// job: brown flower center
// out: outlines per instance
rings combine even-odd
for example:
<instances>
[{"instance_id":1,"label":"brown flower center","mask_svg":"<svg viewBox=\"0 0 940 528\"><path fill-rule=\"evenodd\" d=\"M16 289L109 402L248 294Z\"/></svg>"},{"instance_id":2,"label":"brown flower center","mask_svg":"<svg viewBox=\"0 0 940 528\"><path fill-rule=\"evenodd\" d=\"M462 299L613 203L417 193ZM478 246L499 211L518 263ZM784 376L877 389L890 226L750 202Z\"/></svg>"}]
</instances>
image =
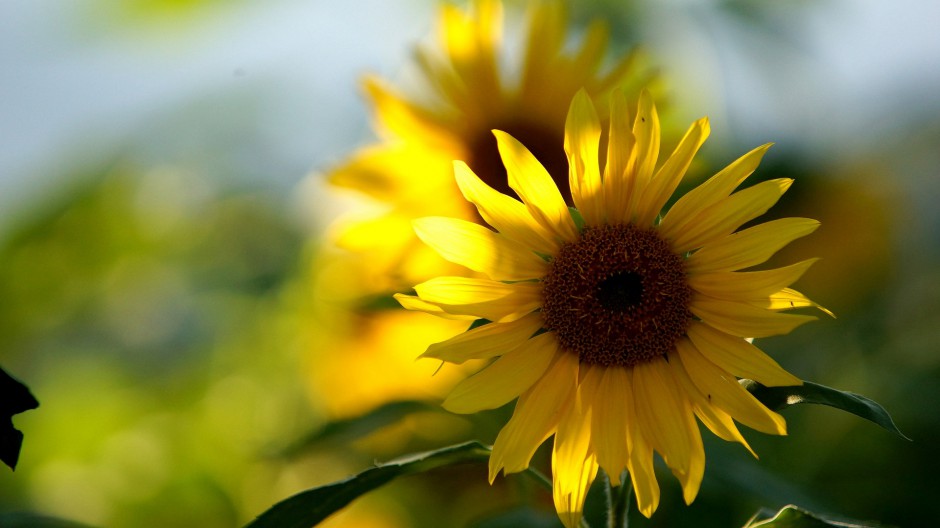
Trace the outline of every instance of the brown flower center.
<instances>
[{"instance_id":1,"label":"brown flower center","mask_svg":"<svg viewBox=\"0 0 940 528\"><path fill-rule=\"evenodd\" d=\"M503 124L492 128L505 131L525 146L549 172L568 204L573 205L568 184L568 162L563 146L563 136L543 125L522 121ZM483 134L471 141L468 165L484 182L501 193L518 198L515 192L509 187L507 173L498 151L497 142L490 130L486 130Z\"/></svg>"},{"instance_id":2,"label":"brown flower center","mask_svg":"<svg viewBox=\"0 0 940 528\"><path fill-rule=\"evenodd\" d=\"M617 365L631 367L667 354L686 331L692 316L688 308L692 291L687 282L683 258L672 251L668 243L657 235L655 229L641 229L633 225L624 224L585 228L578 241L564 245L554 259L549 273L543 280L543 300L542 313L546 328L554 332L563 349L579 355L580 362L605 366Z\"/></svg>"}]
</instances>

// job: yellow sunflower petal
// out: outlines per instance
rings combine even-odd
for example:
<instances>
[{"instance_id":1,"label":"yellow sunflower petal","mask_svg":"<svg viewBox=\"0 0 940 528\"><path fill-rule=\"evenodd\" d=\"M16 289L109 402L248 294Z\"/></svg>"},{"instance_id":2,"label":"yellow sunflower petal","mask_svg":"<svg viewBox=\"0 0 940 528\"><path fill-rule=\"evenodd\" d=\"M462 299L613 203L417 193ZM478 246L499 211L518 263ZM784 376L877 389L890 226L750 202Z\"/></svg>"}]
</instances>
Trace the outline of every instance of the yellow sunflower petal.
<instances>
[{"instance_id":1,"label":"yellow sunflower petal","mask_svg":"<svg viewBox=\"0 0 940 528\"><path fill-rule=\"evenodd\" d=\"M790 288L785 288L772 294L766 299L752 301L753 305L772 310L786 310L804 307L814 307L825 313L831 317L835 317L831 311L809 299L802 293Z\"/></svg>"},{"instance_id":2,"label":"yellow sunflower petal","mask_svg":"<svg viewBox=\"0 0 940 528\"><path fill-rule=\"evenodd\" d=\"M704 474L704 448L689 400L678 391L677 383L669 369L668 363L661 358L650 362L638 365L633 368L633 385L635 392L638 426L648 433L654 448L662 455L663 459L682 484L684 498L687 504L691 503L698 491Z\"/></svg>"},{"instance_id":3,"label":"yellow sunflower petal","mask_svg":"<svg viewBox=\"0 0 940 528\"><path fill-rule=\"evenodd\" d=\"M780 249L796 239L811 233L819 227L819 221L803 218L782 218L757 225L729 235L721 239L706 245L691 255L687 260L687 270L690 275L720 271L735 271L763 263Z\"/></svg>"},{"instance_id":4,"label":"yellow sunflower petal","mask_svg":"<svg viewBox=\"0 0 940 528\"><path fill-rule=\"evenodd\" d=\"M474 79L474 102L483 111L492 109L492 105L501 100L501 93L498 67L495 56L495 50L499 43L502 14L502 4L494 0L479 0L474 2L475 20L454 5L446 5L442 8L440 36L454 69L463 79Z\"/></svg>"},{"instance_id":5,"label":"yellow sunflower petal","mask_svg":"<svg viewBox=\"0 0 940 528\"><path fill-rule=\"evenodd\" d=\"M692 160L710 133L710 127L707 118L702 118L695 122L686 133L677 147L653 178L649 182L644 190L639 202L639 206L634 216L637 225L644 226L651 225L675 190L684 176Z\"/></svg>"},{"instance_id":6,"label":"yellow sunflower petal","mask_svg":"<svg viewBox=\"0 0 940 528\"><path fill-rule=\"evenodd\" d=\"M557 239L564 241L574 241L577 236L577 230L568 208L558 188L546 169L524 145L505 132L494 130L500 154L507 171L509 185L520 197L534 219L546 229L553 233Z\"/></svg>"},{"instance_id":7,"label":"yellow sunflower petal","mask_svg":"<svg viewBox=\"0 0 940 528\"><path fill-rule=\"evenodd\" d=\"M797 281L819 258L813 258L784 267L767 270L744 272L718 272L689 275L688 280L689 286L701 293L714 298L747 302L755 302L783 289Z\"/></svg>"},{"instance_id":8,"label":"yellow sunflower petal","mask_svg":"<svg viewBox=\"0 0 940 528\"><path fill-rule=\"evenodd\" d=\"M629 108L625 94L620 90L616 90L611 94L610 103L610 118L607 153L603 182L605 193L606 213L610 223L624 223L632 219L633 211L628 209L629 199L629 193L632 189L632 174L626 171L630 163L631 156L635 156L635 140L632 129Z\"/></svg>"},{"instance_id":9,"label":"yellow sunflower petal","mask_svg":"<svg viewBox=\"0 0 940 528\"><path fill-rule=\"evenodd\" d=\"M369 76L364 79L363 86L368 97L372 100L376 116L381 126L394 135L400 137L412 137L431 145L442 145L441 138L449 138L453 135L448 132L445 125L437 114L429 109L409 101L395 92L378 78Z\"/></svg>"},{"instance_id":10,"label":"yellow sunflower petal","mask_svg":"<svg viewBox=\"0 0 940 528\"><path fill-rule=\"evenodd\" d=\"M478 224L454 218L438 217L426 217L412 221L417 236L447 260L485 274L495 280L525 280L539 278L548 272L548 263L532 251Z\"/></svg>"},{"instance_id":11,"label":"yellow sunflower petal","mask_svg":"<svg viewBox=\"0 0 940 528\"><path fill-rule=\"evenodd\" d=\"M473 321L478 317L467 315L458 315L445 312L440 306L423 300L416 296L401 294L394 294L393 297L402 307L408 310L421 311L440 317L448 319Z\"/></svg>"},{"instance_id":12,"label":"yellow sunflower petal","mask_svg":"<svg viewBox=\"0 0 940 528\"><path fill-rule=\"evenodd\" d=\"M705 358L691 342L682 338L676 345L678 355L685 370L693 382L706 397L709 402L725 411L738 421L753 429L770 434L786 435L786 425L783 417L767 408L742 387L734 377Z\"/></svg>"},{"instance_id":13,"label":"yellow sunflower petal","mask_svg":"<svg viewBox=\"0 0 940 528\"><path fill-rule=\"evenodd\" d=\"M589 408L584 409L576 402L568 408L559 424L555 439L552 457L553 479L553 496L556 510L566 528L575 528L579 525L582 515L584 502L588 491L597 473L598 467L595 457L591 450L591 417Z\"/></svg>"},{"instance_id":14,"label":"yellow sunflower petal","mask_svg":"<svg viewBox=\"0 0 940 528\"><path fill-rule=\"evenodd\" d=\"M499 433L494 443L489 465L489 479L491 483L502 469L506 474L525 470L539 445L556 431L562 414L574 401L579 368L579 362L576 354L562 353L534 386L521 395L517 403L512 417Z\"/></svg>"},{"instance_id":15,"label":"yellow sunflower petal","mask_svg":"<svg viewBox=\"0 0 940 528\"><path fill-rule=\"evenodd\" d=\"M564 147L568 157L569 167L569 184L574 204L588 225L598 225L604 222L604 207L598 156L598 151L601 132L600 123L593 104L585 91L581 89L577 93L571 103L565 126L565 134Z\"/></svg>"},{"instance_id":16,"label":"yellow sunflower petal","mask_svg":"<svg viewBox=\"0 0 940 528\"><path fill-rule=\"evenodd\" d=\"M629 465L629 454L627 441L629 424L627 420L627 406L633 396L629 384L629 376L625 369L620 367L605 367L591 366L588 371L580 387L594 387L593 391L581 390L585 405L591 408L591 436L598 463L605 471L609 477L612 485L616 486L620 485L620 475Z\"/></svg>"},{"instance_id":17,"label":"yellow sunflower petal","mask_svg":"<svg viewBox=\"0 0 940 528\"><path fill-rule=\"evenodd\" d=\"M532 312L541 305L541 284L532 282L505 283L488 280L459 277L438 277L415 286L415 291L422 300L435 304L448 313L456 315L470 315L498 322L509 322L520 318Z\"/></svg>"},{"instance_id":18,"label":"yellow sunflower petal","mask_svg":"<svg viewBox=\"0 0 940 528\"><path fill-rule=\"evenodd\" d=\"M577 55L571 59L572 69L569 73L570 77L574 79L590 78L592 72L596 71L604 58L605 53L609 40L609 33L607 24L601 20L593 20L588 27Z\"/></svg>"},{"instance_id":19,"label":"yellow sunflower petal","mask_svg":"<svg viewBox=\"0 0 940 528\"><path fill-rule=\"evenodd\" d=\"M530 3L528 18L528 35L526 46L524 65L521 78L520 91L525 94L535 94L544 93L545 80L553 78L552 69L565 41L566 16L561 2L544 2Z\"/></svg>"},{"instance_id":20,"label":"yellow sunflower petal","mask_svg":"<svg viewBox=\"0 0 940 528\"><path fill-rule=\"evenodd\" d=\"M690 326L687 334L699 352L718 367L737 377L753 379L766 386L788 386L801 385L802 381L788 372L756 346L742 338L722 332L706 324L696 322Z\"/></svg>"},{"instance_id":21,"label":"yellow sunflower petal","mask_svg":"<svg viewBox=\"0 0 940 528\"><path fill-rule=\"evenodd\" d=\"M458 384L443 402L443 408L455 413L468 414L500 407L513 400L530 387L543 375L558 351L554 338L547 334L542 334L527 341L506 353L486 368Z\"/></svg>"},{"instance_id":22,"label":"yellow sunflower petal","mask_svg":"<svg viewBox=\"0 0 940 528\"><path fill-rule=\"evenodd\" d=\"M669 365L681 388L692 404L695 414L710 431L723 440L741 443L756 458L756 454L743 437L729 414L711 403L706 397L694 384L685 369L679 358L674 357L677 352L670 354Z\"/></svg>"},{"instance_id":23,"label":"yellow sunflower petal","mask_svg":"<svg viewBox=\"0 0 940 528\"><path fill-rule=\"evenodd\" d=\"M755 338L786 334L801 325L817 319L815 316L780 313L746 303L713 299L700 295L695 295L689 307L690 311L707 324L733 336Z\"/></svg>"},{"instance_id":24,"label":"yellow sunflower petal","mask_svg":"<svg viewBox=\"0 0 940 528\"><path fill-rule=\"evenodd\" d=\"M771 144L765 144L744 155L702 184L680 197L663 218L662 225L669 226L671 235L680 232L702 211L727 196L755 171L766 151L770 148Z\"/></svg>"},{"instance_id":25,"label":"yellow sunflower petal","mask_svg":"<svg viewBox=\"0 0 940 528\"><path fill-rule=\"evenodd\" d=\"M773 206L792 184L794 180L786 178L766 181L737 192L705 209L682 231L669 235L667 226L661 225L663 236L672 239L675 252L682 254L702 246L713 240L719 239L731 233L747 222L763 214Z\"/></svg>"},{"instance_id":26,"label":"yellow sunflower petal","mask_svg":"<svg viewBox=\"0 0 940 528\"><path fill-rule=\"evenodd\" d=\"M475 205L481 217L499 232L508 238L518 242L533 250L543 254L554 254L559 246L550 232L536 222L524 204L489 187L473 173L465 163L459 161L454 163L456 181L464 197Z\"/></svg>"},{"instance_id":27,"label":"yellow sunflower petal","mask_svg":"<svg viewBox=\"0 0 940 528\"><path fill-rule=\"evenodd\" d=\"M487 359L507 353L520 345L530 338L542 326L542 318L540 314L534 313L512 322L506 323L493 323L484 325L462 333L442 342L431 344L420 357L425 358L439 359L451 363L460 364L466 361L476 359Z\"/></svg>"},{"instance_id":28,"label":"yellow sunflower petal","mask_svg":"<svg viewBox=\"0 0 940 528\"><path fill-rule=\"evenodd\" d=\"M640 95L633 131L637 141L637 165L636 170L638 174L643 175L643 181L648 182L651 178L658 159L660 142L660 124L655 105L649 92L645 90Z\"/></svg>"},{"instance_id":29,"label":"yellow sunflower petal","mask_svg":"<svg viewBox=\"0 0 940 528\"><path fill-rule=\"evenodd\" d=\"M660 499L660 490L654 469L653 460L653 447L642 431L638 422L634 421L637 425L630 428L631 445L630 454L630 476L637 502L638 509L645 517L650 518L653 512L657 509Z\"/></svg>"}]
</instances>

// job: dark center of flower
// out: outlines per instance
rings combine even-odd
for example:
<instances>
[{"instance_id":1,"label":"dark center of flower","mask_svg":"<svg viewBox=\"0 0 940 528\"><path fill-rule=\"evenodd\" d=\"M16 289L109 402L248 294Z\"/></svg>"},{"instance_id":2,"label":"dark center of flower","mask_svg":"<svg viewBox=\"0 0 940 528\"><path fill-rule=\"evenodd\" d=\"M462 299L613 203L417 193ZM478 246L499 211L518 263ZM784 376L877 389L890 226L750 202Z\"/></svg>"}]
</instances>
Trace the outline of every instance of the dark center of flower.
<instances>
[{"instance_id":1,"label":"dark center of flower","mask_svg":"<svg viewBox=\"0 0 940 528\"><path fill-rule=\"evenodd\" d=\"M522 121L515 121L492 127L506 132L524 145L544 166L558 186L566 202L572 206L570 191L568 184L568 162L563 146L563 136L543 125ZM509 196L518 197L508 184L507 173L499 153L496 139L489 129L470 142L470 154L467 162L469 167L487 184L498 191Z\"/></svg>"},{"instance_id":2,"label":"dark center of flower","mask_svg":"<svg viewBox=\"0 0 940 528\"><path fill-rule=\"evenodd\" d=\"M643 281L640 275L631 271L617 273L601 281L597 286L596 297L601 306L606 309L618 312L626 312L630 309L640 304L643 292Z\"/></svg>"},{"instance_id":3,"label":"dark center of flower","mask_svg":"<svg viewBox=\"0 0 940 528\"><path fill-rule=\"evenodd\" d=\"M543 300L542 313L547 329L554 332L564 350L578 354L582 363L609 366L617 365L631 367L666 355L688 328L692 315L688 308L691 297L691 289L686 280L684 260L652 229L643 229L627 224L585 228L578 241L563 246L554 259L549 273L543 280Z\"/></svg>"}]
</instances>

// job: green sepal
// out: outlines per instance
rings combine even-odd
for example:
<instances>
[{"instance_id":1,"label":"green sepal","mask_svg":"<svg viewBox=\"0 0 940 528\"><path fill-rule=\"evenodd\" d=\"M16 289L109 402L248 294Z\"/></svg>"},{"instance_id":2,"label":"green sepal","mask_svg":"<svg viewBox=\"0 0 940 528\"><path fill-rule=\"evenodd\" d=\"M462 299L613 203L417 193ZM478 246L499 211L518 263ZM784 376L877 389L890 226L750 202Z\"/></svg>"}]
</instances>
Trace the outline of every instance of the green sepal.
<instances>
[{"instance_id":1,"label":"green sepal","mask_svg":"<svg viewBox=\"0 0 940 528\"><path fill-rule=\"evenodd\" d=\"M464 463L485 461L489 456L492 449L476 441L472 441L440 449L406 456L373 467L345 480L301 492L276 504L261 514L244 528L308 528L317 524L341 509L360 496L377 488L400 476L428 471L432 469Z\"/></svg>"},{"instance_id":2,"label":"green sepal","mask_svg":"<svg viewBox=\"0 0 940 528\"><path fill-rule=\"evenodd\" d=\"M586 224L584 219L580 212L574 207L568 207L569 211L574 222L579 232L583 231Z\"/></svg>"},{"instance_id":3,"label":"green sepal","mask_svg":"<svg viewBox=\"0 0 940 528\"><path fill-rule=\"evenodd\" d=\"M780 410L793 405L806 403L826 405L845 411L870 421L903 438L909 440L897 427L887 411L880 404L866 397L853 393L836 389L810 382L804 382L801 386L767 387L748 379L744 379L739 382L763 404L773 410Z\"/></svg>"},{"instance_id":4,"label":"green sepal","mask_svg":"<svg viewBox=\"0 0 940 528\"><path fill-rule=\"evenodd\" d=\"M473 321L469 327L468 326L467 332L483 326L491 323L492 321L485 319L481 318Z\"/></svg>"},{"instance_id":5,"label":"green sepal","mask_svg":"<svg viewBox=\"0 0 940 528\"><path fill-rule=\"evenodd\" d=\"M759 511L743 528L828 528L832 527L845 528L879 528L880 524L861 523L857 521L851 521L830 519L807 511L792 505L788 505L775 514L768 515Z\"/></svg>"}]
</instances>

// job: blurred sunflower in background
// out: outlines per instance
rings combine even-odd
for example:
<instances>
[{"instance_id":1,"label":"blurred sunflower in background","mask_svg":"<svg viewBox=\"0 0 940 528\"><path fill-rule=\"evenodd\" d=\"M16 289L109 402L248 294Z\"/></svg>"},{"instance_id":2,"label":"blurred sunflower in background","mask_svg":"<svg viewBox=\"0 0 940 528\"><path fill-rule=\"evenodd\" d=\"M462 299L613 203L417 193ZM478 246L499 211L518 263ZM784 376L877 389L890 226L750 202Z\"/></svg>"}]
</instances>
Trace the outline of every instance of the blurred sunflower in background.
<instances>
[{"instance_id":1,"label":"blurred sunflower in background","mask_svg":"<svg viewBox=\"0 0 940 528\"><path fill-rule=\"evenodd\" d=\"M363 358L360 392L347 386L344 394L364 393L365 398L333 398L337 369L347 369L346 361L334 362L320 354L311 357L309 371L316 400L325 402L331 414L353 414L390 398L442 397L464 373L455 368L443 371L426 383L434 368L415 368L413 351L467 326L465 321L423 321L414 314L388 310L397 307L390 295L422 280L458 269L421 244L410 227L413 219L430 215L447 215L479 223L477 213L465 202L453 180L452 160L463 159L488 184L503 192L511 193L491 129L502 129L523 140L556 181L564 181L568 171L562 151L566 106L582 86L601 108L611 90L618 87L636 95L641 87L654 85L658 76L636 52L609 61L607 26L598 19L586 29L578 46L570 47L566 6L556 1L533 3L527 15L527 26L519 48L503 41L503 5L497 0L478 0L466 11L452 5L442 6L438 22L439 48L419 48L415 53L425 87L418 93L402 95L378 77L366 77L363 86L374 108L381 140L360 150L329 173L329 182L337 188L350 189L368 197L379 213L371 216L360 211L334 225L333 237L340 251L324 250L317 260L316 297L325 301L323 317L332 321L334 339L354 356ZM407 333L392 331L392 327L412 327Z\"/></svg>"},{"instance_id":2,"label":"blurred sunflower in background","mask_svg":"<svg viewBox=\"0 0 940 528\"><path fill-rule=\"evenodd\" d=\"M552 462L555 507L568 528L579 525L587 492L600 467L619 486L622 472L628 469L641 513L649 517L657 507L660 493L653 467L653 451L658 452L681 483L686 504L695 499L704 474L705 454L695 416L720 438L748 446L733 421L770 434L786 434L785 420L753 397L737 381L737 377L753 379L770 387L802 384L747 339L783 334L816 317L780 312L801 307L821 307L790 287L815 260L759 271L742 271L762 264L787 243L815 231L819 222L804 218L787 218L738 229L773 206L793 182L789 179L770 180L733 193L756 168L769 145L755 149L679 199L662 218L660 214L710 131L707 118L694 122L672 155L659 165L660 133L658 114L647 91L632 114L622 93L611 98L606 162L600 165L601 126L593 102L581 91L572 101L565 129L564 149L570 169L568 187L577 210L572 213L547 168L517 139L502 131L494 131L510 186L521 202L490 186L461 161L455 163L457 185L493 230L459 218L431 217L415 221L416 234L445 258L485 276L438 277L415 286L417 296L397 295L405 307L438 315L469 316L490 322L430 347L423 356L458 364L468 360L494 360L485 369L457 385L443 405L452 412L469 413L498 408L518 398L514 414L496 438L490 462L490 476L525 470L541 442L555 434Z\"/></svg>"}]
</instances>

